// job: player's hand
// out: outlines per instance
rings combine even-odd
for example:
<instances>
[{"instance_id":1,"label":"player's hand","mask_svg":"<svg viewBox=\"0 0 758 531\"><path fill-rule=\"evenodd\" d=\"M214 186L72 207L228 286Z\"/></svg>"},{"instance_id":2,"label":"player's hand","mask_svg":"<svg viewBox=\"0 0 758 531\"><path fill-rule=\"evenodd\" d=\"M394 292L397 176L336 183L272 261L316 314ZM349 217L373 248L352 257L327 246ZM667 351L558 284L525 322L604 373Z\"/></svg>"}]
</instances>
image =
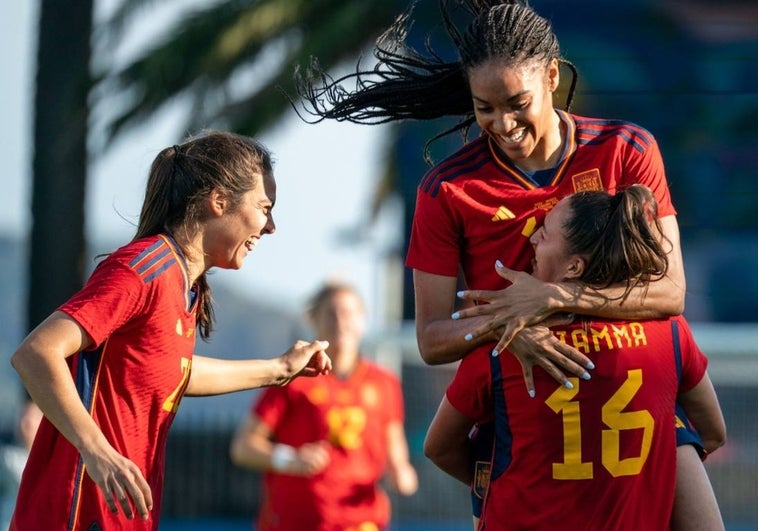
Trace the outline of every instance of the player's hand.
<instances>
[{"instance_id":1,"label":"player's hand","mask_svg":"<svg viewBox=\"0 0 758 531\"><path fill-rule=\"evenodd\" d=\"M459 297L465 300L484 302L489 304L479 304L459 311L452 315L455 320L475 316L490 315L490 320L470 331L470 340L496 330L502 331L501 338L495 349L499 352L506 348L518 332L526 327L542 323L554 311L549 305L551 293L548 283L543 282L524 272L515 271L505 267L498 261L495 267L500 276L511 283L507 288L500 290L470 290L459 292Z\"/></svg>"},{"instance_id":2,"label":"player's hand","mask_svg":"<svg viewBox=\"0 0 758 531\"><path fill-rule=\"evenodd\" d=\"M402 495L407 496L413 495L418 490L418 478L417 473L413 466L409 463L405 463L395 468L391 468L388 477L390 485L395 491Z\"/></svg>"},{"instance_id":3,"label":"player's hand","mask_svg":"<svg viewBox=\"0 0 758 531\"><path fill-rule=\"evenodd\" d=\"M300 376L311 377L331 372L332 368L331 360L326 352L329 345L327 341L318 341L309 342L298 340L282 357L285 367L286 376L281 385L285 385L294 378Z\"/></svg>"},{"instance_id":4,"label":"player's hand","mask_svg":"<svg viewBox=\"0 0 758 531\"><path fill-rule=\"evenodd\" d=\"M522 366L523 375L527 390L530 396L535 397L535 390L532 370L534 366L542 367L551 377L563 385L570 388L571 385L565 371L585 379L589 379L590 375L585 368L595 368L590 359L574 348L558 340L546 326L532 326L519 331L513 339L508 350L516 357Z\"/></svg>"},{"instance_id":5,"label":"player's hand","mask_svg":"<svg viewBox=\"0 0 758 531\"><path fill-rule=\"evenodd\" d=\"M305 476L312 476L321 472L330 464L329 442L325 441L315 441L317 442L305 443L297 449L297 458L293 466L293 474Z\"/></svg>"},{"instance_id":6,"label":"player's hand","mask_svg":"<svg viewBox=\"0 0 758 531\"><path fill-rule=\"evenodd\" d=\"M112 513L119 514L119 505L128 519L133 519L135 512L142 520L147 520L153 507L153 501L150 488L138 466L111 447L94 452L83 451L81 454L86 472L103 493L107 506Z\"/></svg>"}]
</instances>

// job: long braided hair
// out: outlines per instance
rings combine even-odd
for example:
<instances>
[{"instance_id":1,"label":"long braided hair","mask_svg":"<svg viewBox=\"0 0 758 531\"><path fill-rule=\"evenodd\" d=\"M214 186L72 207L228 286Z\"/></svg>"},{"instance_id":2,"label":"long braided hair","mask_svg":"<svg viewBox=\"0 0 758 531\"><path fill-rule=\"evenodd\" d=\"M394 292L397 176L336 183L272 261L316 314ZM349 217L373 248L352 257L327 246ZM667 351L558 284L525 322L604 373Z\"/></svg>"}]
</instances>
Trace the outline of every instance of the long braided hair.
<instances>
[{"instance_id":1,"label":"long braided hair","mask_svg":"<svg viewBox=\"0 0 758 531\"><path fill-rule=\"evenodd\" d=\"M324 72L315 58L306 69L296 69L294 76L298 94L302 99L302 112L295 106L301 118L313 123L328 119L365 124L378 124L407 119L426 120L452 116L460 117L458 123L428 140L423 154L429 163L429 146L433 141L460 130L464 137L475 120L467 75L470 70L490 60L496 59L514 66L535 59L548 63L554 59L571 69L572 78L564 109L569 110L574 95L578 75L575 66L561 56L559 44L549 21L537 14L525 0L438 0L443 26L460 56L457 61L445 61L432 49L428 35L423 53L407 43L415 2L377 39L373 54L378 62L372 70L362 70L359 65L354 72L336 79ZM459 30L458 20L462 17L470 19L463 32ZM354 90L348 90L345 85L351 82L355 84Z\"/></svg>"}]
</instances>

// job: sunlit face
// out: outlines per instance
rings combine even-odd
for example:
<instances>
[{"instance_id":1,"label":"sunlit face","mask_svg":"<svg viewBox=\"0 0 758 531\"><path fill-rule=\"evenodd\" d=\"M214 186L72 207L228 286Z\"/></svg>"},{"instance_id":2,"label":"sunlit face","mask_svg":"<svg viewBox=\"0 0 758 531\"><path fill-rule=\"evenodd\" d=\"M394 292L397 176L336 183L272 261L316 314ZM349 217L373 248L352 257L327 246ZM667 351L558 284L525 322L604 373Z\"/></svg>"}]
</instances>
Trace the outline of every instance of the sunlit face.
<instances>
[{"instance_id":1,"label":"sunlit face","mask_svg":"<svg viewBox=\"0 0 758 531\"><path fill-rule=\"evenodd\" d=\"M272 176L257 179L256 185L242 196L239 204L236 208L226 203L221 214L207 223L204 250L208 267L218 267L228 269L240 269L248 253L253 249L264 234L271 234L276 230L272 212L276 199L276 183Z\"/></svg>"},{"instance_id":2,"label":"sunlit face","mask_svg":"<svg viewBox=\"0 0 758 531\"><path fill-rule=\"evenodd\" d=\"M493 59L470 70L468 76L476 120L481 129L489 135L510 160L526 170L545 169L547 160L561 143L560 137L559 120L553 109L552 92L557 87L559 74L557 63L552 62L546 71L544 61L530 61L517 65L509 65L501 60Z\"/></svg>"},{"instance_id":3,"label":"sunlit face","mask_svg":"<svg viewBox=\"0 0 758 531\"><path fill-rule=\"evenodd\" d=\"M546 215L544 223L531 237L530 241L534 247L535 256L533 262L532 276L546 282L556 282L576 278L576 267L581 258L576 255L569 253L563 228L571 213L569 198L564 198Z\"/></svg>"},{"instance_id":4,"label":"sunlit face","mask_svg":"<svg viewBox=\"0 0 758 531\"><path fill-rule=\"evenodd\" d=\"M314 330L317 338L329 341L330 345L330 352L345 351L357 352L365 330L365 313L363 305L357 294L349 290L342 289L337 291L328 299L320 304L312 316Z\"/></svg>"}]
</instances>

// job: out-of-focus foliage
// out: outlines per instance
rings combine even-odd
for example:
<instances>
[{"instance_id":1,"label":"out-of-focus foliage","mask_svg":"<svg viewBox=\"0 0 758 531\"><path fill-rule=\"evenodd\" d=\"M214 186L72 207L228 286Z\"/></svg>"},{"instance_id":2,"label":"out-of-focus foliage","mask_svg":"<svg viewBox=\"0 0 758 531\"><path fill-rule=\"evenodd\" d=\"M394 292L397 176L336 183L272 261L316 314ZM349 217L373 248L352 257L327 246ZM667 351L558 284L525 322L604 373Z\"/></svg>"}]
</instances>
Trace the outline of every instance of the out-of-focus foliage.
<instances>
[{"instance_id":1,"label":"out-of-focus foliage","mask_svg":"<svg viewBox=\"0 0 758 531\"><path fill-rule=\"evenodd\" d=\"M307 64L313 55L328 69L336 68L342 61L355 58L370 47L381 30L390 23L398 8L397 2L382 0L227 0L208 4L187 12L125 67L111 71L107 68L98 74L105 86L99 93L110 101L118 100L119 110L108 126L108 137L114 137L121 132L148 119L155 111L179 96L191 97L185 130L190 131L209 126L220 127L251 135L273 125L291 107L285 94L294 94L292 77L295 66ZM103 27L102 36L116 43L134 29L129 21L153 7L143 0L126 0Z\"/></svg>"}]
</instances>

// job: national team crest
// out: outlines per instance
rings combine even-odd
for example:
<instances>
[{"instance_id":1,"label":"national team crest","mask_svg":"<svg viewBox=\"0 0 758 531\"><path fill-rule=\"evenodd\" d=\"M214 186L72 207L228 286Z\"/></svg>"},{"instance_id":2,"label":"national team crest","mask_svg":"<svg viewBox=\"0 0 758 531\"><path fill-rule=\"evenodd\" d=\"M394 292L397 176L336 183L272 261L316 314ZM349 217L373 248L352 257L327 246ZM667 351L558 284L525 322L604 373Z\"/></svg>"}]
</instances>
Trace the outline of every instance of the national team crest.
<instances>
[{"instance_id":1,"label":"national team crest","mask_svg":"<svg viewBox=\"0 0 758 531\"><path fill-rule=\"evenodd\" d=\"M598 191L603 190L602 181L600 175L599 170L596 168L572 176L572 180L574 192L589 191Z\"/></svg>"},{"instance_id":2,"label":"national team crest","mask_svg":"<svg viewBox=\"0 0 758 531\"><path fill-rule=\"evenodd\" d=\"M489 486L491 470L491 463L488 461L476 461L474 465L474 477L472 487L472 491L478 498L483 499Z\"/></svg>"}]
</instances>

